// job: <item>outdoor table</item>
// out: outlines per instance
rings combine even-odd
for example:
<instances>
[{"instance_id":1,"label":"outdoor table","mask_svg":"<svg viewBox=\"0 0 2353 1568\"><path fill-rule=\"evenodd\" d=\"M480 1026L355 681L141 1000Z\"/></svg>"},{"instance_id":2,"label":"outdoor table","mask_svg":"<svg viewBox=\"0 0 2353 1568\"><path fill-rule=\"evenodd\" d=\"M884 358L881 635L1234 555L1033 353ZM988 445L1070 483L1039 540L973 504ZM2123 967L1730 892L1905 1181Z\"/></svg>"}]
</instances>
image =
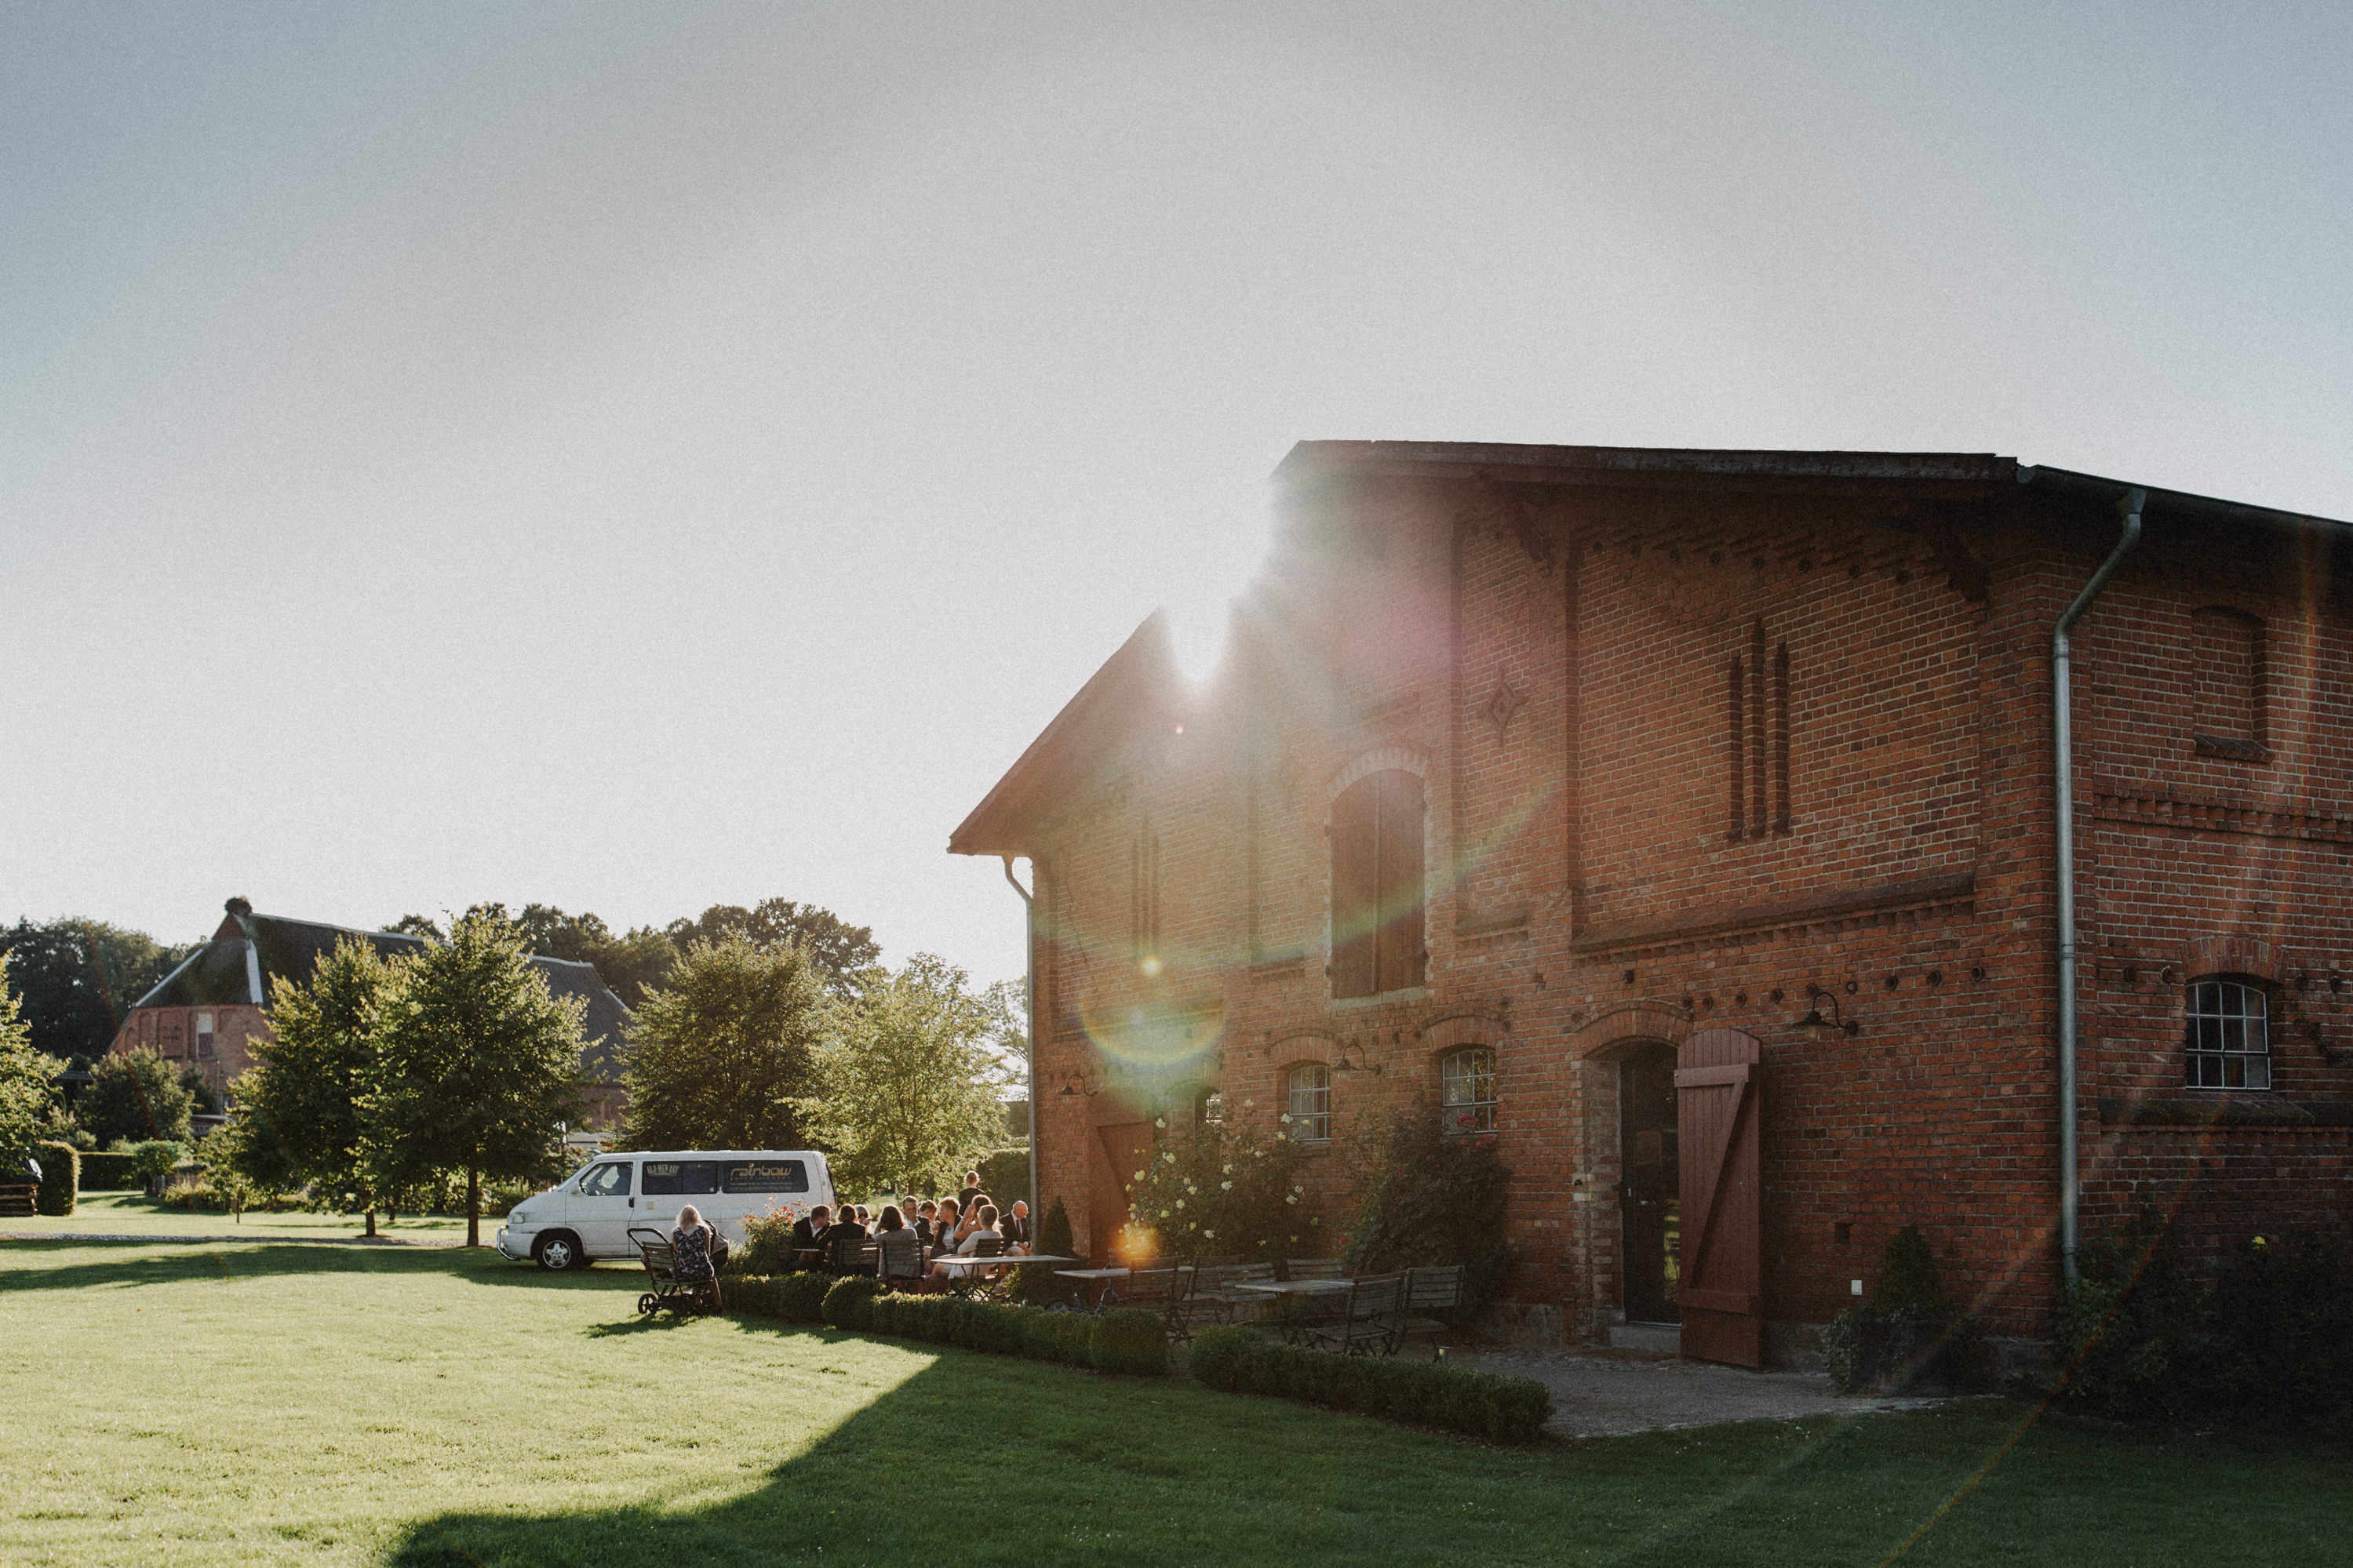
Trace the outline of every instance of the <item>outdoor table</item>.
<instances>
[{"instance_id":1,"label":"outdoor table","mask_svg":"<svg viewBox=\"0 0 2353 1568\"><path fill-rule=\"evenodd\" d=\"M1106 1267L1092 1268L1055 1270L1055 1278L1071 1279L1080 1283L1082 1291L1091 1283L1094 1288L1094 1300L1091 1308L1082 1298L1079 1304L1085 1310L1099 1310L1104 1289L1115 1281L1129 1279L1133 1270L1124 1267ZM1179 1272L1191 1273L1193 1265L1173 1265ZM1043 1261L1078 1261L1060 1258Z\"/></svg>"},{"instance_id":2,"label":"outdoor table","mask_svg":"<svg viewBox=\"0 0 2353 1568\"><path fill-rule=\"evenodd\" d=\"M1343 1279L1310 1279L1240 1284L1228 1287L1229 1290L1279 1299L1287 1298L1311 1299L1345 1295L1354 1288L1354 1280ZM1297 1343L1301 1333L1293 1319L1287 1315L1275 1324L1286 1343Z\"/></svg>"}]
</instances>

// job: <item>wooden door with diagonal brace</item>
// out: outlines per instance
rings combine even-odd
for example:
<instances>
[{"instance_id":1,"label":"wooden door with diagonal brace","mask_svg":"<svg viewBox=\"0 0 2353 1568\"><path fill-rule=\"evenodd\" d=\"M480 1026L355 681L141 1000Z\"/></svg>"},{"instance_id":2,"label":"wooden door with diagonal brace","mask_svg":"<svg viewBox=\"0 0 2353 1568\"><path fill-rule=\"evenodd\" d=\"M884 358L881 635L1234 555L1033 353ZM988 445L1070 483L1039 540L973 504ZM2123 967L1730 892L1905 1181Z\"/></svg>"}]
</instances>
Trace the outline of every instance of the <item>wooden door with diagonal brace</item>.
<instances>
[{"instance_id":1,"label":"wooden door with diagonal brace","mask_svg":"<svg viewBox=\"0 0 2353 1568\"><path fill-rule=\"evenodd\" d=\"M1716 1029L1694 1032L1680 1046L1674 1077L1680 1150L1682 1282L1678 1290L1683 1356L1755 1368L1762 1365L1761 1045L1755 1037L1736 1030Z\"/></svg>"}]
</instances>

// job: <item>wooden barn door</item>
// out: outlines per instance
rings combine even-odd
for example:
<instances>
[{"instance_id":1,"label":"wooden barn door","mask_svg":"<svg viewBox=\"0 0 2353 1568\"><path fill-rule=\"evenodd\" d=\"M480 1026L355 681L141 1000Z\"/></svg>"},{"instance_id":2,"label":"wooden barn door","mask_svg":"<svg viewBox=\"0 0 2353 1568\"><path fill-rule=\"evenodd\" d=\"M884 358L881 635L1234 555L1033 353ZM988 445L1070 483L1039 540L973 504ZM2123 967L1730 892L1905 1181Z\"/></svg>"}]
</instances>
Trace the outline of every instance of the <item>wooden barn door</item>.
<instances>
[{"instance_id":1,"label":"wooden barn door","mask_svg":"<svg viewBox=\"0 0 2353 1568\"><path fill-rule=\"evenodd\" d=\"M1136 1171L1148 1163L1154 1151L1153 1129L1147 1121L1103 1126L1095 1129L1089 1204L1089 1256L1099 1266L1108 1263L1117 1232L1130 1218L1130 1206L1125 1189Z\"/></svg>"},{"instance_id":2,"label":"wooden barn door","mask_svg":"<svg viewBox=\"0 0 2353 1568\"><path fill-rule=\"evenodd\" d=\"M1756 1368L1762 1365L1761 1046L1756 1038L1735 1029L1694 1032L1680 1047L1674 1078L1678 1114L1683 1273L1679 1295L1682 1353L1686 1357Z\"/></svg>"}]
</instances>

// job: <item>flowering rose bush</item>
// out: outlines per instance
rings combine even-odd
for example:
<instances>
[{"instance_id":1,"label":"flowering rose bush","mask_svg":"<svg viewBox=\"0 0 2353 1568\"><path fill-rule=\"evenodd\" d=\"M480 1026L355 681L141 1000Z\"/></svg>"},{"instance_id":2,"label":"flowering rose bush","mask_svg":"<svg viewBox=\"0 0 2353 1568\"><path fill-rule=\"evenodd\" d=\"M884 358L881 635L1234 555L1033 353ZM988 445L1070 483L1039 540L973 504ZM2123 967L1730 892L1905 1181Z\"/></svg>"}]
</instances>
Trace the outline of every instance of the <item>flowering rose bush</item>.
<instances>
[{"instance_id":1,"label":"flowering rose bush","mask_svg":"<svg viewBox=\"0 0 2353 1568\"><path fill-rule=\"evenodd\" d=\"M1229 1255L1263 1262L1313 1251L1320 1237L1320 1220L1310 1212L1300 1176L1307 1152L1282 1130L1264 1139L1244 1127L1213 1121L1187 1137L1166 1138L1143 1169L1130 1173L1125 1184L1136 1222L1157 1233L1157 1251L1165 1256Z\"/></svg>"}]
</instances>

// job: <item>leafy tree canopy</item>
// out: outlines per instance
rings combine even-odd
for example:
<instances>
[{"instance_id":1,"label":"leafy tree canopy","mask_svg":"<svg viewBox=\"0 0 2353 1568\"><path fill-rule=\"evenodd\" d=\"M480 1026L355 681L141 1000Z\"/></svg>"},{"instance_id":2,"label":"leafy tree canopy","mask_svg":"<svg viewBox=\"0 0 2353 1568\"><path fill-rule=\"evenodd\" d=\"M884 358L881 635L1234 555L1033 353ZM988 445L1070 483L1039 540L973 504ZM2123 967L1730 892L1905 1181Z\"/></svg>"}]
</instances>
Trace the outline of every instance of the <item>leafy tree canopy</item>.
<instances>
[{"instance_id":1,"label":"leafy tree canopy","mask_svg":"<svg viewBox=\"0 0 2353 1568\"><path fill-rule=\"evenodd\" d=\"M523 1180L546 1173L561 1124L575 1116L582 1008L576 999L554 998L508 922L470 914L456 921L448 939L400 962L401 983L383 1007L375 1084L361 1102L367 1164L378 1184L389 1190L421 1181L438 1167L467 1172L468 1246L479 1245L482 1178Z\"/></svg>"},{"instance_id":2,"label":"leafy tree canopy","mask_svg":"<svg viewBox=\"0 0 2353 1568\"><path fill-rule=\"evenodd\" d=\"M1008 983L975 992L965 972L923 953L896 973L873 979L856 1001L843 1005L838 1026L819 1056L820 1097L807 1105L813 1133L829 1152L838 1191L936 1189L952 1186L972 1153L1000 1140L1005 1123L997 1093L1011 1079L1006 1058L1019 1039L1018 987Z\"/></svg>"},{"instance_id":3,"label":"leafy tree canopy","mask_svg":"<svg viewBox=\"0 0 2353 1568\"><path fill-rule=\"evenodd\" d=\"M75 1118L103 1150L121 1141L133 1142L160 1140L185 1142L190 1140L194 1096L180 1081L178 1070L151 1049L137 1049L101 1056L93 1068L94 1079L78 1097Z\"/></svg>"},{"instance_id":4,"label":"leafy tree canopy","mask_svg":"<svg viewBox=\"0 0 2353 1568\"><path fill-rule=\"evenodd\" d=\"M243 1173L261 1185L277 1185L290 1178L349 1210L373 1214L385 1199L369 1155L359 1104L378 1077L382 1016L399 985L400 973L364 941L344 938L320 961L307 986L282 975L274 978L269 1015L272 1037L250 1042L257 1065L237 1080L241 1123L254 1131L225 1148Z\"/></svg>"},{"instance_id":5,"label":"leafy tree canopy","mask_svg":"<svg viewBox=\"0 0 2353 1568\"><path fill-rule=\"evenodd\" d=\"M58 1065L35 1048L10 980L10 956L0 951L0 1158L11 1169L41 1134L51 1097L50 1081Z\"/></svg>"},{"instance_id":6,"label":"leafy tree canopy","mask_svg":"<svg viewBox=\"0 0 2353 1568\"><path fill-rule=\"evenodd\" d=\"M797 945L806 951L828 990L839 996L852 994L881 956L870 928L849 926L828 909L770 898L751 908L714 904L697 918L674 920L666 928L640 927L616 933L595 913L570 914L551 906L533 903L513 915L501 901L470 906L464 918L501 921L519 936L529 953L594 964L607 985L633 1010L642 1005L649 991L664 984L695 942L718 946L737 939L760 951ZM386 929L442 941L442 927L427 916L409 913Z\"/></svg>"},{"instance_id":7,"label":"leafy tree canopy","mask_svg":"<svg viewBox=\"0 0 2353 1568\"><path fill-rule=\"evenodd\" d=\"M6 952L34 1047L52 1056L70 1061L92 1061L106 1052L129 1008L188 954L194 945L175 948L159 943L144 933L87 919L63 918L37 925L22 918L14 928L0 929L0 952Z\"/></svg>"},{"instance_id":8,"label":"leafy tree canopy","mask_svg":"<svg viewBox=\"0 0 2353 1568\"><path fill-rule=\"evenodd\" d=\"M815 1088L815 1062L828 1018L828 994L819 971L797 946L761 948L737 937L719 943L695 942L660 989L651 990L635 1014L625 1079L630 1098L625 1142L638 1148L792 1148L805 1145L799 1104Z\"/></svg>"}]
</instances>

